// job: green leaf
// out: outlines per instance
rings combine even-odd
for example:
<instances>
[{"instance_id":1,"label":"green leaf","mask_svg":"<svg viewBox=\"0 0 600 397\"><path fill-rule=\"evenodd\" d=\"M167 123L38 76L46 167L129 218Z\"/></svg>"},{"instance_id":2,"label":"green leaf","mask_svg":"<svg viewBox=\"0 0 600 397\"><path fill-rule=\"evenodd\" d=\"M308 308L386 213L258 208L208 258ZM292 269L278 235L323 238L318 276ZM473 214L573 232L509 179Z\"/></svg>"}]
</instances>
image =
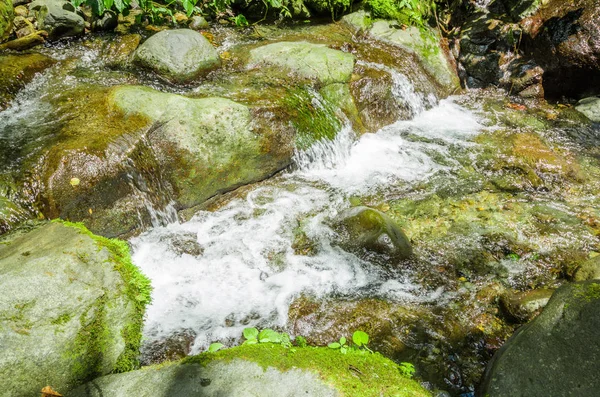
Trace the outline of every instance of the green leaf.
<instances>
[{"instance_id":1,"label":"green leaf","mask_svg":"<svg viewBox=\"0 0 600 397\"><path fill-rule=\"evenodd\" d=\"M340 350L342 354L346 354L348 349L346 346L342 346L340 349Z\"/></svg>"},{"instance_id":2,"label":"green leaf","mask_svg":"<svg viewBox=\"0 0 600 397\"><path fill-rule=\"evenodd\" d=\"M110 10L112 7L114 3L114 0L103 0L103 3L106 10Z\"/></svg>"},{"instance_id":3,"label":"green leaf","mask_svg":"<svg viewBox=\"0 0 600 397\"><path fill-rule=\"evenodd\" d=\"M402 375L406 376L404 377L412 378L415 372L415 368L413 364L408 362L401 362L399 365L399 369Z\"/></svg>"},{"instance_id":4,"label":"green leaf","mask_svg":"<svg viewBox=\"0 0 600 397\"><path fill-rule=\"evenodd\" d=\"M103 0L90 0L90 5L94 14L98 16L102 16L104 13L105 9Z\"/></svg>"},{"instance_id":5,"label":"green leaf","mask_svg":"<svg viewBox=\"0 0 600 397\"><path fill-rule=\"evenodd\" d=\"M185 11L186 11L186 15L189 17L193 14L194 10L194 6L195 4L191 1L193 0L182 0L182 5Z\"/></svg>"},{"instance_id":6,"label":"green leaf","mask_svg":"<svg viewBox=\"0 0 600 397\"><path fill-rule=\"evenodd\" d=\"M244 345L250 345L257 344L258 342L258 340L256 339L250 339L246 340L243 344Z\"/></svg>"},{"instance_id":7,"label":"green leaf","mask_svg":"<svg viewBox=\"0 0 600 397\"><path fill-rule=\"evenodd\" d=\"M271 329L264 329L259 333L258 338L259 342L262 343L280 343L282 339L282 338L281 334L280 334L275 331Z\"/></svg>"},{"instance_id":8,"label":"green leaf","mask_svg":"<svg viewBox=\"0 0 600 397\"><path fill-rule=\"evenodd\" d=\"M338 349L342 346L337 342L332 343L328 344L328 347L332 349Z\"/></svg>"},{"instance_id":9,"label":"green leaf","mask_svg":"<svg viewBox=\"0 0 600 397\"><path fill-rule=\"evenodd\" d=\"M365 345L369 343L369 338L368 334L362 331L355 331L352 337L354 344L355 344L360 347Z\"/></svg>"},{"instance_id":10,"label":"green leaf","mask_svg":"<svg viewBox=\"0 0 600 397\"><path fill-rule=\"evenodd\" d=\"M243 334L244 338L249 339L257 339L259 333L257 329L255 328L246 328L243 330Z\"/></svg>"},{"instance_id":11,"label":"green leaf","mask_svg":"<svg viewBox=\"0 0 600 397\"><path fill-rule=\"evenodd\" d=\"M124 10L129 6L128 2L127 2L123 0L114 0L114 4L116 9L119 13L123 13Z\"/></svg>"},{"instance_id":12,"label":"green leaf","mask_svg":"<svg viewBox=\"0 0 600 397\"><path fill-rule=\"evenodd\" d=\"M347 341L348 340L344 337L341 337L339 341L340 345L345 345Z\"/></svg>"},{"instance_id":13,"label":"green leaf","mask_svg":"<svg viewBox=\"0 0 600 397\"><path fill-rule=\"evenodd\" d=\"M220 343L216 342L218 343L213 343L209 346L208 351L209 352L216 352L224 347L225 346L221 343Z\"/></svg>"}]
</instances>

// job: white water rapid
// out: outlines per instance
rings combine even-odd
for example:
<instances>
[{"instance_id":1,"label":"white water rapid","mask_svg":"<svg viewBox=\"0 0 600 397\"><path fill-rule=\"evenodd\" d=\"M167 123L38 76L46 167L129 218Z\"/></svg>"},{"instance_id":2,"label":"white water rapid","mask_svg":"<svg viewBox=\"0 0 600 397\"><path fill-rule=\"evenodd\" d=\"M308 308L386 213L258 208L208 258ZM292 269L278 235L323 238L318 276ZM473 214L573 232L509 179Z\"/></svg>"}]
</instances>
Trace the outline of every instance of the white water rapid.
<instances>
[{"instance_id":1,"label":"white water rapid","mask_svg":"<svg viewBox=\"0 0 600 397\"><path fill-rule=\"evenodd\" d=\"M246 326L285 327L290 303L302 293L321 298L332 295L359 296L365 293L393 300L428 301L437 299L443 292L427 290L410 280L409 274L391 276L376 265L364 261L336 246L335 234L328 224L339 212L349 207L351 196L377 194L379 189L423 180L447 166L438 164L430 154L434 152L446 157L449 145L470 145L469 139L483 128L476 116L458 105L451 99L443 100L431 107L431 99L416 93L405 76L396 75L398 100L410 105L415 117L409 121L400 121L377 132L357 138L350 128L344 128L334 141L318 143L306 152L296 154L296 169L255 186L240 198L236 198L214 212L200 211L188 222L155 228L131 241L134 248L133 260L153 282L153 302L148 309L144 332L147 344L164 339L184 329L196 334L191 353L202 351L211 342L238 338ZM298 227L318 246L315 256L297 255L292 246ZM197 247L193 252L182 252L181 245ZM410 135L428 139L406 139Z\"/></svg>"}]
</instances>

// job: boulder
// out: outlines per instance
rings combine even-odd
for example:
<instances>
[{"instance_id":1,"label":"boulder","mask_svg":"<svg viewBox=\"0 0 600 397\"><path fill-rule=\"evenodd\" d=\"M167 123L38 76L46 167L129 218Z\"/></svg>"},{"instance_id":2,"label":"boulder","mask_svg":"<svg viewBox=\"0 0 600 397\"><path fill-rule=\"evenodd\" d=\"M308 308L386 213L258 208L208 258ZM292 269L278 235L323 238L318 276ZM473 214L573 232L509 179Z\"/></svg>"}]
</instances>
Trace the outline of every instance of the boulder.
<instances>
[{"instance_id":1,"label":"boulder","mask_svg":"<svg viewBox=\"0 0 600 397\"><path fill-rule=\"evenodd\" d=\"M351 351L346 354L327 348L297 347L291 349L268 343L254 344L222 350L216 353L206 353L188 358L178 362L148 367L128 373L111 375L97 379L67 394L68 397L123 396L135 395L141 397L168 396L261 396L265 397L320 396L326 397L359 395L372 396L385 394L400 397L424 397L432 395L416 382L401 375L397 364L378 354L368 354L358 351ZM360 376L347 372L349 368Z\"/></svg>"},{"instance_id":2,"label":"boulder","mask_svg":"<svg viewBox=\"0 0 600 397\"><path fill-rule=\"evenodd\" d=\"M12 29L12 23L14 16L14 11L13 7L12 0L0 0L0 43L7 39Z\"/></svg>"},{"instance_id":3,"label":"boulder","mask_svg":"<svg viewBox=\"0 0 600 397\"><path fill-rule=\"evenodd\" d=\"M118 23L118 14L111 10L107 10L101 17L94 16L91 25L91 31L113 31L117 27Z\"/></svg>"},{"instance_id":4,"label":"boulder","mask_svg":"<svg viewBox=\"0 0 600 397\"><path fill-rule=\"evenodd\" d=\"M134 62L143 67L148 68L169 81L177 83L187 83L214 69L220 65L220 59L218 53L209 41L203 35L193 30L185 29L177 30L164 30L147 39L137 50L134 56Z\"/></svg>"},{"instance_id":5,"label":"boulder","mask_svg":"<svg viewBox=\"0 0 600 397\"><path fill-rule=\"evenodd\" d=\"M595 122L600 123L600 97L594 96L595 97L590 97L582 99L578 103L575 107L578 111L582 113L592 121Z\"/></svg>"},{"instance_id":6,"label":"boulder","mask_svg":"<svg viewBox=\"0 0 600 397\"><path fill-rule=\"evenodd\" d=\"M3 394L17 397L37 395L43 387L49 385L63 393L95 377L117 371L131 370L136 366L145 304L149 302L150 284L131 262L126 243L94 236L82 226L54 222L23 228L3 237L0 243L0 329L2 388Z\"/></svg>"},{"instance_id":7,"label":"boulder","mask_svg":"<svg viewBox=\"0 0 600 397\"><path fill-rule=\"evenodd\" d=\"M37 21L37 28L48 32L48 40L57 40L63 38L81 36L84 32L85 26L85 22L82 16L77 13L75 8L70 2L63 0L36 0L29 4L30 13Z\"/></svg>"},{"instance_id":8,"label":"boulder","mask_svg":"<svg viewBox=\"0 0 600 397\"><path fill-rule=\"evenodd\" d=\"M195 30L200 30L209 28L209 23L203 16L197 15L195 16L194 16L190 19L189 28Z\"/></svg>"},{"instance_id":9,"label":"boulder","mask_svg":"<svg viewBox=\"0 0 600 397\"><path fill-rule=\"evenodd\" d=\"M597 375L597 367L600 360L600 336L598 332L600 325L600 281L588 281L580 283L567 284L556 291L540 315L517 331L494 356L488 367L480 392L480 396L526 396L530 397L543 396L595 396L600 388L600 379Z\"/></svg>"},{"instance_id":10,"label":"boulder","mask_svg":"<svg viewBox=\"0 0 600 397\"><path fill-rule=\"evenodd\" d=\"M354 67L355 59L353 55L342 51L331 49L322 44L315 44L302 41L300 42L279 42L262 46L251 50L248 66L250 69L267 67L273 69L275 73L290 72L300 78L315 81L323 85L335 83L346 83L350 81Z\"/></svg>"},{"instance_id":11,"label":"boulder","mask_svg":"<svg viewBox=\"0 0 600 397\"><path fill-rule=\"evenodd\" d=\"M506 294L502 296L501 300L503 307L512 319L522 323L529 321L539 314L548 302L554 291L550 289L537 289L524 292L515 292Z\"/></svg>"},{"instance_id":12,"label":"boulder","mask_svg":"<svg viewBox=\"0 0 600 397\"><path fill-rule=\"evenodd\" d=\"M337 226L341 236L340 243L343 248L360 253L363 249L372 252L382 253L397 259L406 259L412 255L412 248L409 240L397 223L388 216L382 212L368 207L359 206L349 209L341 214Z\"/></svg>"},{"instance_id":13,"label":"boulder","mask_svg":"<svg viewBox=\"0 0 600 397\"><path fill-rule=\"evenodd\" d=\"M578 0L567 2L560 0L550 0L547 5L541 7L539 11L521 23L525 28L528 34L524 38L522 46L526 53L536 61L544 71L544 88L547 96L554 98L565 96L579 98L600 94L600 7L596 0Z\"/></svg>"},{"instance_id":14,"label":"boulder","mask_svg":"<svg viewBox=\"0 0 600 397\"><path fill-rule=\"evenodd\" d=\"M579 267L575 273L574 277L575 281L600 280L600 256L595 257L586 261Z\"/></svg>"},{"instance_id":15,"label":"boulder","mask_svg":"<svg viewBox=\"0 0 600 397\"><path fill-rule=\"evenodd\" d=\"M456 90L460 89L460 82L455 68L448 58L447 51L441 44L441 40L438 32L434 30L423 30L416 27L401 28L396 22L385 20L375 21L369 31L370 35L377 39L400 47L410 53L414 54L423 67L443 88L451 93Z\"/></svg>"}]
</instances>

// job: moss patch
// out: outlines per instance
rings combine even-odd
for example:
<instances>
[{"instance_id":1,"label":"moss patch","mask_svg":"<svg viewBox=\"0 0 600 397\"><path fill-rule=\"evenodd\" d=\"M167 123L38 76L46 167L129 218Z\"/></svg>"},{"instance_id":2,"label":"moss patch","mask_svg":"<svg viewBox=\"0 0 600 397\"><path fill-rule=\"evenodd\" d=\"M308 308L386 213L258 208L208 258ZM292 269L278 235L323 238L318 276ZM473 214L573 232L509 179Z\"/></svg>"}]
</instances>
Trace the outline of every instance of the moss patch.
<instances>
[{"instance_id":1,"label":"moss patch","mask_svg":"<svg viewBox=\"0 0 600 397\"><path fill-rule=\"evenodd\" d=\"M61 220L53 220L65 226L75 228L95 241L99 250L106 248L110 253L113 266L120 273L126 288L126 295L135 305L136 314L129 325L123 331L123 337L126 345L124 351L118 359L115 368L115 372L124 372L134 369L139 366L137 358L141 342L143 322L143 317L146 305L151 302L151 284L149 279L132 263L129 248L126 242L118 239L110 239L95 235L91 232L81 223L74 223ZM104 335L103 307L104 303L101 297L96 306L91 320L82 317L81 321L83 328L79 336L85 339L85 343L81 344L82 348L93 349L101 354L103 349ZM84 368L94 368L93 364Z\"/></svg>"},{"instance_id":2,"label":"moss patch","mask_svg":"<svg viewBox=\"0 0 600 397\"><path fill-rule=\"evenodd\" d=\"M296 368L315 371L327 382L331 384L345 396L363 397L372 396L395 396L399 397L410 396L430 396L429 392L422 388L419 383L401 375L398 365L377 353L372 354L364 351L351 351L346 354L342 354L338 351L327 348L307 347L286 349L280 345L268 344L245 345L232 348L213 353L205 353L184 359L182 363L197 363L206 365L214 361L228 361L239 359L255 362L264 368L271 367L284 371Z\"/></svg>"}]
</instances>

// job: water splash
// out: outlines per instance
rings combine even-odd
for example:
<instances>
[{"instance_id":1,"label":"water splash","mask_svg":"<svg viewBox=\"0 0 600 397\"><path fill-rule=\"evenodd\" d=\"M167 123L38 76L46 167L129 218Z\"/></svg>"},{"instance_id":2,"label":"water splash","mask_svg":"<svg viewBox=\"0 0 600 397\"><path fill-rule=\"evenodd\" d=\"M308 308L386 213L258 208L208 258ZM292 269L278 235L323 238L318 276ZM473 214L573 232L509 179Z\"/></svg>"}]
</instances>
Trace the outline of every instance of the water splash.
<instances>
[{"instance_id":1,"label":"water splash","mask_svg":"<svg viewBox=\"0 0 600 397\"><path fill-rule=\"evenodd\" d=\"M153 304L148 308L144 334L148 346L184 330L191 330L195 336L192 353L197 353L213 341L238 337L245 326L286 326L289 304L303 293L318 297L337 296L377 296L397 301L431 301L439 298L444 291L426 289L412 281L407 275L393 274L336 246L336 234L330 225L340 212L348 208L348 197L357 192L369 192L388 185L393 180L408 182L421 180L441 168L424 150L433 148L444 150L444 144L459 144L480 130L481 126L473 115L447 99L413 120L399 122L374 134L366 134L356 140L351 130L345 127L334 141L322 142L296 156L297 170L272 179L251 190L245 197L235 199L214 212L202 211L188 222L155 229L131 241L134 248L133 261L153 280ZM299 236L314 245L314 252L307 256L295 249ZM409 133L438 139L438 143L416 142L405 139Z\"/></svg>"}]
</instances>

